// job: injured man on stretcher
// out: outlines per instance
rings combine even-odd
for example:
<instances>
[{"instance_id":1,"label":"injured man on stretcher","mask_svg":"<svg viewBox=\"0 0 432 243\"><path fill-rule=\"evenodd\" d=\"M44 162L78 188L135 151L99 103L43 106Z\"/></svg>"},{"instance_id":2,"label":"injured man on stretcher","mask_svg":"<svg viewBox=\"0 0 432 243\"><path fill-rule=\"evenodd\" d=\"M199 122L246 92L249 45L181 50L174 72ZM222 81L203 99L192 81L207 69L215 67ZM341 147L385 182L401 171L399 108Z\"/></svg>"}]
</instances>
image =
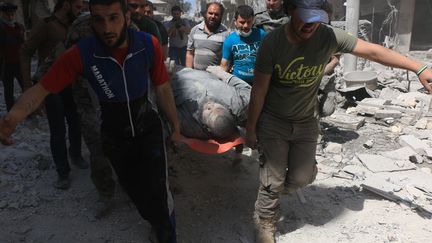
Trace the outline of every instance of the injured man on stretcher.
<instances>
[{"instance_id":1,"label":"injured man on stretcher","mask_svg":"<svg viewBox=\"0 0 432 243\"><path fill-rule=\"evenodd\" d=\"M247 112L250 96L251 86L244 81L224 71L218 66L211 66L207 68L208 72L186 68L178 68L178 71L172 76L171 83L181 127L182 134L187 137L205 140L212 139L219 141L239 137L239 128L245 125L247 116Z\"/></svg>"}]
</instances>

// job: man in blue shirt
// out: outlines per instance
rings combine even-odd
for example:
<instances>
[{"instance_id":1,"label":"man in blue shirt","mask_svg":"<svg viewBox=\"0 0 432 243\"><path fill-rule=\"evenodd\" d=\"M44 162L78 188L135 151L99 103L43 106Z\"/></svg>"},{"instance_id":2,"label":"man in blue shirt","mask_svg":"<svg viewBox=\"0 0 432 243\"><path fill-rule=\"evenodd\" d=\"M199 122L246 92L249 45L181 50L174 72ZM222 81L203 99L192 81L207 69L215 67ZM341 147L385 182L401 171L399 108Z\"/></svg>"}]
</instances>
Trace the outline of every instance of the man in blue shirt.
<instances>
[{"instance_id":1,"label":"man in blue shirt","mask_svg":"<svg viewBox=\"0 0 432 243\"><path fill-rule=\"evenodd\" d=\"M256 55L259 46L265 34L264 30L252 27L254 20L254 11L250 6L242 5L236 9L234 23L237 30L231 33L224 42L223 47L221 66L225 71L229 71L233 68L233 75L251 84L253 80Z\"/></svg>"}]
</instances>

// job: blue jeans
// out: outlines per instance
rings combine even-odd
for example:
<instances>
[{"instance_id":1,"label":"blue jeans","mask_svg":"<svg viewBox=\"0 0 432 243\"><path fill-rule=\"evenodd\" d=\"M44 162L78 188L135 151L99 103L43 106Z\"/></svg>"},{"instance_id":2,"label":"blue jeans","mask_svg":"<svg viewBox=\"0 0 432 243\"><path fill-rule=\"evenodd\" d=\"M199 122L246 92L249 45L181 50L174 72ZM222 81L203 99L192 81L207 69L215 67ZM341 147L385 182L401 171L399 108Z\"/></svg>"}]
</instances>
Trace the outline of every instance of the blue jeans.
<instances>
[{"instance_id":1,"label":"blue jeans","mask_svg":"<svg viewBox=\"0 0 432 243\"><path fill-rule=\"evenodd\" d=\"M67 156L68 154L66 142L66 129L65 118L67 123L68 136L70 145L69 150L71 157L77 157L81 156L81 131L79 115L78 116L76 105L73 99L71 86L69 86L61 92L57 94L50 94L46 97L45 102L47 115L50 131L50 145L51 151L58 175L64 177L68 176L70 169Z\"/></svg>"},{"instance_id":2,"label":"blue jeans","mask_svg":"<svg viewBox=\"0 0 432 243\"><path fill-rule=\"evenodd\" d=\"M176 65L180 65L185 66L186 52L186 46L184 47L169 47L169 52L168 54L170 58L170 60L175 60Z\"/></svg>"}]
</instances>

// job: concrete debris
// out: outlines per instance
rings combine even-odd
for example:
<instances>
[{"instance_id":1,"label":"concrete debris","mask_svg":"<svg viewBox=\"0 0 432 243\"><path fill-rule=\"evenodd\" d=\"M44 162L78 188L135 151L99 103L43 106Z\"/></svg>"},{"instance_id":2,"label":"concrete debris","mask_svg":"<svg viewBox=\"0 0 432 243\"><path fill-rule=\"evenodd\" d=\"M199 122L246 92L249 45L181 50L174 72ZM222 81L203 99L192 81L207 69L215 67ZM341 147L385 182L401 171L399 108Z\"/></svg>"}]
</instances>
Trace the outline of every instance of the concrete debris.
<instances>
[{"instance_id":1,"label":"concrete debris","mask_svg":"<svg viewBox=\"0 0 432 243\"><path fill-rule=\"evenodd\" d=\"M419 164L423 163L424 162L423 157L417 154L409 156L409 160L414 163Z\"/></svg>"},{"instance_id":2,"label":"concrete debris","mask_svg":"<svg viewBox=\"0 0 432 243\"><path fill-rule=\"evenodd\" d=\"M362 166L353 165L350 165L346 166L341 170L351 175L353 180L365 180L367 176L368 176L370 172L364 167Z\"/></svg>"},{"instance_id":3,"label":"concrete debris","mask_svg":"<svg viewBox=\"0 0 432 243\"><path fill-rule=\"evenodd\" d=\"M400 91L386 87L381 90L379 97L380 99L389 100L393 100L397 99L397 98L401 93Z\"/></svg>"},{"instance_id":4,"label":"concrete debris","mask_svg":"<svg viewBox=\"0 0 432 243\"><path fill-rule=\"evenodd\" d=\"M342 155L338 154L336 154L333 156L333 160L338 163L341 163L343 159Z\"/></svg>"},{"instance_id":5,"label":"concrete debris","mask_svg":"<svg viewBox=\"0 0 432 243\"><path fill-rule=\"evenodd\" d=\"M395 110L377 110L374 115L376 119L393 118L401 118L403 114L402 113L402 112Z\"/></svg>"},{"instance_id":6,"label":"concrete debris","mask_svg":"<svg viewBox=\"0 0 432 243\"><path fill-rule=\"evenodd\" d=\"M422 140L421 140L417 138L412 135L403 135L399 137L399 144L402 146L408 146L410 147L418 153L422 155L425 155L426 153L426 149L428 149L430 148L428 144Z\"/></svg>"},{"instance_id":7,"label":"concrete debris","mask_svg":"<svg viewBox=\"0 0 432 243\"><path fill-rule=\"evenodd\" d=\"M416 169L416 166L411 163L407 161L396 161L388 158L381 155L365 154L356 153L356 155L365 166L371 171L375 173L380 172L387 172L409 170Z\"/></svg>"},{"instance_id":8,"label":"concrete debris","mask_svg":"<svg viewBox=\"0 0 432 243\"><path fill-rule=\"evenodd\" d=\"M364 118L351 115L347 114L334 114L332 115L324 118L323 121L325 121L338 127L351 130L357 130L364 125L365 121L365 119Z\"/></svg>"},{"instance_id":9,"label":"concrete debris","mask_svg":"<svg viewBox=\"0 0 432 243\"><path fill-rule=\"evenodd\" d=\"M342 144L330 142L331 143L328 143L324 150L327 153L334 154L338 154L342 152Z\"/></svg>"},{"instance_id":10,"label":"concrete debris","mask_svg":"<svg viewBox=\"0 0 432 243\"><path fill-rule=\"evenodd\" d=\"M410 157L417 154L411 147L406 146L395 150L383 152L380 154L388 158L396 160L400 159L405 160L409 160ZM431 152L432 154L432 149Z\"/></svg>"},{"instance_id":11,"label":"concrete debris","mask_svg":"<svg viewBox=\"0 0 432 243\"><path fill-rule=\"evenodd\" d=\"M374 144L374 140L370 139L371 140L367 140L364 144L363 142L363 147L368 148L366 149L371 149L372 148Z\"/></svg>"},{"instance_id":12,"label":"concrete debris","mask_svg":"<svg viewBox=\"0 0 432 243\"><path fill-rule=\"evenodd\" d=\"M401 94L397 97L397 101L401 101L405 103L408 107L413 107L417 109L420 109L425 112L428 112L430 107L431 101L431 97L430 95L418 92L408 92L410 93L405 93Z\"/></svg>"},{"instance_id":13,"label":"concrete debris","mask_svg":"<svg viewBox=\"0 0 432 243\"><path fill-rule=\"evenodd\" d=\"M415 127L418 129L422 129L422 130L426 129L426 128L428 124L428 119L424 118L422 118L415 123Z\"/></svg>"},{"instance_id":14,"label":"concrete debris","mask_svg":"<svg viewBox=\"0 0 432 243\"><path fill-rule=\"evenodd\" d=\"M421 168L421 171L428 174L432 174L432 170L430 168L424 167L425 168Z\"/></svg>"}]
</instances>

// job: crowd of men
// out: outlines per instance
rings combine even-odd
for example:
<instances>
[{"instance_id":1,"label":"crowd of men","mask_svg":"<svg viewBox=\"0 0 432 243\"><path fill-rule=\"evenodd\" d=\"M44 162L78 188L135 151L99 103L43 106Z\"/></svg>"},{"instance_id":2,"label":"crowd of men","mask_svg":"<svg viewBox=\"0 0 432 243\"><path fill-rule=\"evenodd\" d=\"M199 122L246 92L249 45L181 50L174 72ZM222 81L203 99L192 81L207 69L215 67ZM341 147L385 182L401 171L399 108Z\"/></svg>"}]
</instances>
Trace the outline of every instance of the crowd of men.
<instances>
[{"instance_id":1,"label":"crowd of men","mask_svg":"<svg viewBox=\"0 0 432 243\"><path fill-rule=\"evenodd\" d=\"M83 170L90 166L81 155L81 135L90 151L91 178L99 194L95 217L103 217L110 211L115 185L112 169L116 172L118 181L134 203L140 215L151 224L155 238L160 242L176 242L174 206L168 183L166 153L166 139L180 144L185 136L202 139L226 139L238 133L238 127L244 127L246 145L260 150L259 173L260 184L254 212L256 242L273 242L280 209L280 195L283 190L294 191L313 182L317 173L315 153L319 131L318 91L322 77L335 63L335 54L349 53L390 66L415 72L426 89L431 92L432 73L425 65L378 45L366 42L329 25L329 3L324 0L266 0L267 10L256 13L249 5L238 6L234 15L234 27L232 31L222 24L225 8L220 2L209 2L203 14L203 21L195 26L182 17L182 10L178 5L171 8L172 19L164 23L154 20L154 5L148 0L58 0L52 14L35 25L25 39L24 26L15 21L17 6L9 2L0 4L0 57L7 114L0 119L0 141L8 146L13 143L11 136L17 125L28 116L45 110L50 130L50 146L58 177L53 186L64 191L70 187L70 162ZM15 78L24 92L16 104L14 98L14 82ZM167 57L178 65L177 72L168 73L165 63ZM31 76L31 60L36 52L38 60L38 69L35 75Z\"/></svg>"}]
</instances>

